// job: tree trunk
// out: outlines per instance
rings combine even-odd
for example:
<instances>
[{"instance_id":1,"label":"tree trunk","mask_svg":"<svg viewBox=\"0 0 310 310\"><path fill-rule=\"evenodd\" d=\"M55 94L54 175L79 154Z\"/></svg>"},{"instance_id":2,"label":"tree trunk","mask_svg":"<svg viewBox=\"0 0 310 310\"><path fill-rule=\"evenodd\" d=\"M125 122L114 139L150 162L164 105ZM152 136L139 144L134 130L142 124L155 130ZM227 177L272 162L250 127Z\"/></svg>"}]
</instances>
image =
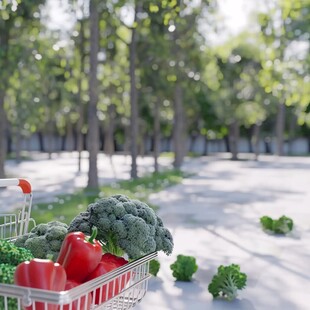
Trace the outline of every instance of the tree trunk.
<instances>
[{"instance_id":1,"label":"tree trunk","mask_svg":"<svg viewBox=\"0 0 310 310\"><path fill-rule=\"evenodd\" d=\"M155 172L159 172L159 168L158 159L160 152L160 100L157 98L156 102L155 100L154 113L154 170Z\"/></svg>"},{"instance_id":2,"label":"tree trunk","mask_svg":"<svg viewBox=\"0 0 310 310\"><path fill-rule=\"evenodd\" d=\"M97 0L90 0L90 17L89 15L90 22L90 61L89 84L89 94L88 117L88 136L87 138L89 157L88 184L87 185L88 188L98 188L98 177L97 158L99 150L99 131L97 113L98 91L97 67L98 65L99 37L99 16L97 4L98 4Z\"/></svg>"},{"instance_id":3,"label":"tree trunk","mask_svg":"<svg viewBox=\"0 0 310 310\"><path fill-rule=\"evenodd\" d=\"M105 132L104 145L104 151L107 155L111 157L114 153L115 152L114 143L115 120L116 112L116 108L114 104L112 104L108 106L108 112L107 110L108 116L104 132Z\"/></svg>"},{"instance_id":4,"label":"tree trunk","mask_svg":"<svg viewBox=\"0 0 310 310\"><path fill-rule=\"evenodd\" d=\"M285 118L285 112L286 108L284 103L279 102L278 107L278 112L276 122L276 155L281 156L283 156L284 150L284 138Z\"/></svg>"},{"instance_id":5,"label":"tree trunk","mask_svg":"<svg viewBox=\"0 0 310 310\"><path fill-rule=\"evenodd\" d=\"M206 156L208 155L208 136L206 136L208 135L204 136L204 146L203 155Z\"/></svg>"},{"instance_id":6,"label":"tree trunk","mask_svg":"<svg viewBox=\"0 0 310 310\"><path fill-rule=\"evenodd\" d=\"M289 126L289 133L288 150L288 154L292 155L293 153L293 145L295 137L296 131L297 120L295 114L291 113L290 115Z\"/></svg>"},{"instance_id":7,"label":"tree trunk","mask_svg":"<svg viewBox=\"0 0 310 310\"><path fill-rule=\"evenodd\" d=\"M237 160L238 158L238 151L239 133L239 125L237 121L234 121L230 124L229 129L229 143L232 156L231 160Z\"/></svg>"},{"instance_id":8,"label":"tree trunk","mask_svg":"<svg viewBox=\"0 0 310 310\"><path fill-rule=\"evenodd\" d=\"M5 178L5 170L4 168L5 164L6 152L6 133L5 124L6 120L5 118L4 103L5 93L4 89L1 89L1 84L0 86L0 178Z\"/></svg>"},{"instance_id":9,"label":"tree trunk","mask_svg":"<svg viewBox=\"0 0 310 310\"><path fill-rule=\"evenodd\" d=\"M0 178L5 178L5 162L7 151L6 142L6 117L4 109L4 103L8 81L8 58L9 40L10 32L9 30L11 26L11 20L4 20L0 19L0 30L1 28L0 35L0 76L1 74L0 83Z\"/></svg>"},{"instance_id":10,"label":"tree trunk","mask_svg":"<svg viewBox=\"0 0 310 310\"><path fill-rule=\"evenodd\" d=\"M259 124L254 124L253 128L252 141L252 145L255 157L255 160L258 160L259 153L259 147L260 131L261 125Z\"/></svg>"},{"instance_id":11,"label":"tree trunk","mask_svg":"<svg viewBox=\"0 0 310 310\"><path fill-rule=\"evenodd\" d=\"M130 120L130 136L131 168L131 178L135 179L138 177L137 168L137 158L138 148L137 144L138 136L138 111L137 98L136 79L136 75L135 71L136 65L135 66L136 56L136 45L137 37L136 26L132 29L132 33L131 42L129 48L129 53L130 53L129 57L130 65L129 71L130 75L130 105L131 109ZM137 15L140 9L140 4L136 4L134 21L136 25L137 19Z\"/></svg>"},{"instance_id":12,"label":"tree trunk","mask_svg":"<svg viewBox=\"0 0 310 310\"><path fill-rule=\"evenodd\" d=\"M80 71L80 75L78 79L78 85L77 102L78 106L79 118L77 122L77 141L78 163L78 173L82 172L81 171L81 163L82 159L81 155L83 150L83 136L82 129L84 122L84 104L82 98L82 82L84 71L84 62L85 56L84 47L85 43L84 26L84 22L83 18L80 22L80 40L79 49Z\"/></svg>"},{"instance_id":13,"label":"tree trunk","mask_svg":"<svg viewBox=\"0 0 310 310\"><path fill-rule=\"evenodd\" d=\"M174 124L173 133L174 151L174 155L175 155L173 164L175 169L180 169L183 162L185 151L184 127L184 112L182 98L182 90L181 85L177 82L176 87L175 85L174 104Z\"/></svg>"}]
</instances>

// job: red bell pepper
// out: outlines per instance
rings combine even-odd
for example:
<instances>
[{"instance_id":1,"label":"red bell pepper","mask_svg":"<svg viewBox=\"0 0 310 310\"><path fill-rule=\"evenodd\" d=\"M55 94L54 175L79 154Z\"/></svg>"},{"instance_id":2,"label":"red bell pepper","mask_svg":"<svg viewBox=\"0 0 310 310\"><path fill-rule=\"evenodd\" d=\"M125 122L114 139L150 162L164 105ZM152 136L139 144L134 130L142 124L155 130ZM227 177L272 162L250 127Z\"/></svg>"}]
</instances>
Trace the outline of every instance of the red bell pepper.
<instances>
[{"instance_id":1,"label":"red bell pepper","mask_svg":"<svg viewBox=\"0 0 310 310\"><path fill-rule=\"evenodd\" d=\"M99 304L107 300L120 293L130 279L130 271L126 274L121 276L102 286L100 294L100 287L95 292L95 304ZM89 281L94 279L107 273L128 263L128 261L122 257L119 257L109 253L103 254L100 262L94 271L87 277L85 281Z\"/></svg>"},{"instance_id":2,"label":"red bell pepper","mask_svg":"<svg viewBox=\"0 0 310 310\"><path fill-rule=\"evenodd\" d=\"M17 285L47 290L56 291L61 291L65 289L66 279L66 273L63 267L59 264L47 259L40 259L34 258L34 259L20 263L16 268L14 275L14 283ZM45 302L35 302L32 305L24 307L24 309L29 310L35 309L36 310L56 310L60 307L55 304L49 304L45 307Z\"/></svg>"},{"instance_id":3,"label":"red bell pepper","mask_svg":"<svg viewBox=\"0 0 310 310\"><path fill-rule=\"evenodd\" d=\"M89 310L91 309L92 299L92 295L93 294L89 293L88 294L81 297L80 299L80 303L76 300L77 301L73 301L72 306L71 304L63 306L63 310ZM65 290L69 290L81 284L71 280L67 280L65 287Z\"/></svg>"},{"instance_id":4,"label":"red bell pepper","mask_svg":"<svg viewBox=\"0 0 310 310\"><path fill-rule=\"evenodd\" d=\"M61 247L57 262L63 266L67 274L68 280L72 280L78 283L82 283L85 279L97 266L101 259L102 253L102 248L100 243L95 238L97 234L97 228L94 228L91 236L87 237L81 232L72 232L66 235Z\"/></svg>"}]
</instances>

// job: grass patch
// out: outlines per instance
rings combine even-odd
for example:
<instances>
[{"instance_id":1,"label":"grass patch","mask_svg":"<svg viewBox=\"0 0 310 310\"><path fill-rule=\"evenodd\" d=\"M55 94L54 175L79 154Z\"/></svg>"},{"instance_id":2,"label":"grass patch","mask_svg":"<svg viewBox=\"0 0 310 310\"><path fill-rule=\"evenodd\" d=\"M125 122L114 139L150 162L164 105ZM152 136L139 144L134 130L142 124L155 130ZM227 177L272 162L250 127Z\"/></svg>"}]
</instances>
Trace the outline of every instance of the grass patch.
<instances>
[{"instance_id":1,"label":"grass patch","mask_svg":"<svg viewBox=\"0 0 310 310\"><path fill-rule=\"evenodd\" d=\"M134 199L146 202L150 206L156 210L157 207L152 205L147 201L150 194L160 191L170 186L180 183L185 176L183 172L179 170L171 170L149 175L133 180L127 180L114 183L101 187L99 191L84 190L68 195L64 195L57 197L49 203L44 203L33 205L31 215L37 223L45 223L54 220L58 220L62 222L69 223L79 213L85 210L89 204L94 202L97 198L108 197L117 194L122 194Z\"/></svg>"}]
</instances>

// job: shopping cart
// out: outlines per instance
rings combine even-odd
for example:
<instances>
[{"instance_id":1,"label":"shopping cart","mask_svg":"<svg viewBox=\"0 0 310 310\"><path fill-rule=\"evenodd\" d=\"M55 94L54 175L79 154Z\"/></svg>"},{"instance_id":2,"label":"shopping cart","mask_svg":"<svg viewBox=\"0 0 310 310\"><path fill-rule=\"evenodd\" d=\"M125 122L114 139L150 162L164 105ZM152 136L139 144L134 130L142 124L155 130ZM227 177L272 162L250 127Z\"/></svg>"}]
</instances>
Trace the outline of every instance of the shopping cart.
<instances>
[{"instance_id":1,"label":"shopping cart","mask_svg":"<svg viewBox=\"0 0 310 310\"><path fill-rule=\"evenodd\" d=\"M157 257L157 253L155 252L131 262L106 274L66 291L57 292L0 283L0 310L96 310L123 310L133 308L145 295L147 291L148 281L151 276L149 273L149 264L151 260ZM0 209L0 238L5 239L12 240L17 237L28 233L30 228L29 223L35 225L35 221L30 217L31 212L32 194L31 185L27 180L21 179L0 179L0 187L19 186L23 192L24 198L24 204L19 212L10 214L2 214Z\"/></svg>"}]
</instances>

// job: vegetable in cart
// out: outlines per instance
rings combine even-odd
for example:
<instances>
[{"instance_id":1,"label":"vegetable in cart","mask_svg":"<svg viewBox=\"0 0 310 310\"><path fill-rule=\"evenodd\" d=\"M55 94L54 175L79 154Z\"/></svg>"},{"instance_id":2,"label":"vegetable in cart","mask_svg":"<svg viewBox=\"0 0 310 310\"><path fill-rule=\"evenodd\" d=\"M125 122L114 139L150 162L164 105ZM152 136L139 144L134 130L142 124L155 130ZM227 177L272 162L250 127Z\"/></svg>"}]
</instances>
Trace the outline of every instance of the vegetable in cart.
<instances>
[{"instance_id":1,"label":"vegetable in cart","mask_svg":"<svg viewBox=\"0 0 310 310\"><path fill-rule=\"evenodd\" d=\"M96 268L86 279L86 281L90 281L107 273L115 269L125 265L129 262L123 257L118 257L114 255L109 253L103 254L100 262ZM123 275L120 279L116 278L114 285L112 281L108 285L104 285L101 289L97 289L95 293L95 303L98 304L111 298L115 295L120 293L124 288L130 279L130 272L126 273L128 274Z\"/></svg>"},{"instance_id":2,"label":"vegetable in cart","mask_svg":"<svg viewBox=\"0 0 310 310\"><path fill-rule=\"evenodd\" d=\"M173 247L173 239L171 234L168 229L164 226L162 221L156 214L153 209L145 203L138 200L131 199L123 195L114 195L107 198L102 198L88 206L86 211L79 214L75 217L69 225L68 232L79 231L90 234L93 226L98 227L98 232L97 239L103 243L103 250L121 257L125 252L130 259L136 259L155 251L162 251L168 255L172 253Z\"/></svg>"},{"instance_id":3,"label":"vegetable in cart","mask_svg":"<svg viewBox=\"0 0 310 310\"><path fill-rule=\"evenodd\" d=\"M68 233L68 225L59 221L51 221L51 222L39 224L32 229L29 234L24 235L17 238L15 242L15 246L23 247L31 251L34 257L44 259L50 259L56 262L63 241Z\"/></svg>"},{"instance_id":4,"label":"vegetable in cart","mask_svg":"<svg viewBox=\"0 0 310 310\"><path fill-rule=\"evenodd\" d=\"M17 266L15 271L14 278L14 283L17 285L28 287L41 289L53 291L64 291L67 279L65 269L61 265L50 260L44 259L39 259L35 258L31 260L23 262ZM35 302L34 305L29 306L25 307L25 310L58 310L58 305L49 304L47 308L45 307L44 303L39 302Z\"/></svg>"},{"instance_id":5,"label":"vegetable in cart","mask_svg":"<svg viewBox=\"0 0 310 310\"><path fill-rule=\"evenodd\" d=\"M81 232L74 232L68 233L63 242L60 251L57 262L64 267L68 279L76 281L82 283L89 274L96 268L100 261L102 256L102 248L100 243L95 238L97 234L97 228L93 227L92 233L90 237L85 236L85 234Z\"/></svg>"}]
</instances>

